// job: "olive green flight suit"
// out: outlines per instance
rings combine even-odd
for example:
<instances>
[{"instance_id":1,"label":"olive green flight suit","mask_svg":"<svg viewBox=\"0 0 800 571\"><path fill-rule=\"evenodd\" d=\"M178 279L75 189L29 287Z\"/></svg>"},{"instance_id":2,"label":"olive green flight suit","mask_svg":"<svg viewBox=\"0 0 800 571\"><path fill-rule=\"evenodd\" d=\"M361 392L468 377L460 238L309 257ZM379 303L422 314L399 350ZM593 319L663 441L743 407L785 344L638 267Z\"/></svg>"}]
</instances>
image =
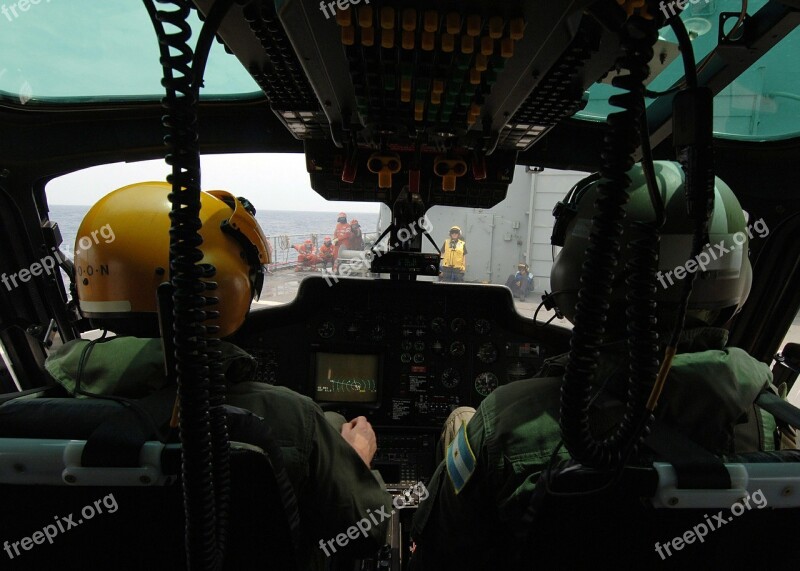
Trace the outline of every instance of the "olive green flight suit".
<instances>
[{"instance_id":1,"label":"olive green flight suit","mask_svg":"<svg viewBox=\"0 0 800 571\"><path fill-rule=\"evenodd\" d=\"M514 533L527 507L538 478L561 440L559 423L561 383L566 356L560 356L547 363L542 372L546 377L522 380L499 387L483 401L466 427L466 439L462 434L461 451L471 450L475 459L461 464L462 471L474 467L464 483L463 473L450 475L446 462L440 463L428 487L429 498L422 503L415 516L411 532L417 544L413 570L451 569L468 570L498 569L505 555L513 549ZM755 433L740 439L733 426L755 415L753 401L772 379L770 368L737 348L722 349L727 341L727 331L711 328L698 328L685 333L655 415L715 453L728 453L775 449L773 435L774 423L751 422ZM624 343L605 348L599 364L595 384L611 379L606 386L611 395L620 394L625 372ZM616 405L593 408L589 415L595 436L601 436L614 428L625 408L616 400ZM569 454L562 448L559 457L568 460ZM450 446L458 449L459 437ZM463 483L458 494L455 487Z\"/></svg>"},{"instance_id":2,"label":"olive green flight suit","mask_svg":"<svg viewBox=\"0 0 800 571\"><path fill-rule=\"evenodd\" d=\"M328 553L343 552L345 543L348 554L372 555L384 544L389 520L381 515L391 513L391 496L385 491L359 456L326 419L318 405L309 398L283 387L248 381L255 369L255 360L248 354L230 343L223 343L223 365L228 383L227 403L251 411L265 419L282 451L288 474L297 495L301 519L303 569L321 569L326 556L319 543L322 539ZM94 345L81 378L81 389L90 393L140 398L166 385L160 339L120 337ZM73 395L80 356L88 341L77 340L60 347L50 354L45 365L56 381ZM359 531L358 540L346 536L337 543L335 539L368 515L374 515L366 539Z\"/></svg>"}]
</instances>

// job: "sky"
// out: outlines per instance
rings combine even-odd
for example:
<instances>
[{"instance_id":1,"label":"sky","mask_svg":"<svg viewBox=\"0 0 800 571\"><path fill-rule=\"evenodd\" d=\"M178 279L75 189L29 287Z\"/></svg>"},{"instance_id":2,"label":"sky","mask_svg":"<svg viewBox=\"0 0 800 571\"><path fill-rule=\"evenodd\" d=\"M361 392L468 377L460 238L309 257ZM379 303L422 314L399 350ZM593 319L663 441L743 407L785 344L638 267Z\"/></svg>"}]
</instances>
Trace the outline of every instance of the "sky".
<instances>
[{"instance_id":1,"label":"sky","mask_svg":"<svg viewBox=\"0 0 800 571\"><path fill-rule=\"evenodd\" d=\"M273 210L379 212L380 203L349 202L328 202L311 189L303 154L234 154L230 155L211 155L201 157L201 185L203 190L226 190L238 196L247 197L258 209ZM50 182L47 187L48 200L50 204L63 205L92 205L103 196L118 188L138 182L164 180L171 168L161 160L133 163L119 163L94 167L65 175Z\"/></svg>"}]
</instances>

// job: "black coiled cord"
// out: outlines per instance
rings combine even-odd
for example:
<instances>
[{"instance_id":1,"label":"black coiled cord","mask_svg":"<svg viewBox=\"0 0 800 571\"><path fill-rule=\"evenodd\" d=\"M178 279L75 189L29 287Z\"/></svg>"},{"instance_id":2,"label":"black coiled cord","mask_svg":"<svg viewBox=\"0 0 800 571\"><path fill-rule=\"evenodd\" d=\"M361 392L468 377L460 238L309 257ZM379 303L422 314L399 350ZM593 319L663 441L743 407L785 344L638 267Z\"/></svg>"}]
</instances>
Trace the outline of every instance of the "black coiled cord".
<instances>
[{"instance_id":1,"label":"black coiled cord","mask_svg":"<svg viewBox=\"0 0 800 571\"><path fill-rule=\"evenodd\" d=\"M602 469L618 466L634 447L650 417L644 410L648 387L653 385L658 367L657 338L652 331L655 321L655 307L652 301L655 290L655 260L657 256L657 231L641 227L645 237L633 241L634 252L628 268L634 273L629 277L631 307L628 311L631 362L625 415L614 435L602 441L596 441L589 427L589 409L600 344L603 338L616 267L618 263L624 213L623 207L629 199L630 178L626 174L633 165L633 155L640 142L639 118L643 111L643 83L649 73L648 67L658 35L655 23L635 15L627 20L620 31L621 46L625 53L617 62L620 68L629 70L629 74L615 78L613 84L627 92L612 97L609 103L624 110L608 116L608 131L603 144L601 174L605 180L598 186L597 213L593 220L586 260L583 265L570 353L561 394L561 426L564 443L571 456L583 465Z\"/></svg>"},{"instance_id":2,"label":"black coiled cord","mask_svg":"<svg viewBox=\"0 0 800 571\"><path fill-rule=\"evenodd\" d=\"M161 4L171 4L176 10L156 10L151 0L144 0L158 35L166 94L162 102L166 112L161 120L167 132L164 141L168 149L165 160L173 169L167 180L173 187L169 197L172 204L170 237L171 281L173 286L175 355L180 406L179 431L182 444L182 472L186 533L185 537L188 569L219 570L224 562L230 501L230 456L227 423L223 407L225 403L225 385L219 341L207 337L219 331L217 326L204 326L202 322L216 319L220 313L205 309L218 304L218 298L205 294L218 288L212 279L216 272L212 265L199 263L202 259L200 228L200 164L196 108L200 81L193 74L195 57L188 43L192 32L188 20L192 5L186 0L156 0ZM207 53L200 58L203 68ZM170 25L171 33L165 31L165 24Z\"/></svg>"},{"instance_id":3,"label":"black coiled cord","mask_svg":"<svg viewBox=\"0 0 800 571\"><path fill-rule=\"evenodd\" d=\"M213 462L212 471L214 490L216 524L217 568L221 568L225 557L228 535L228 522L231 506L230 441L228 430L227 417L224 408L226 401L226 388L222 360L221 342L216 336L220 328L215 325L210 325L205 327L209 336L206 342L210 381L209 408ZM199 100L199 91L201 86L208 57L216 32L234 0L216 0L205 21L198 39L192 70L192 84L195 100ZM204 284L207 292L217 290L218 284L211 280L217 272L212 264L203 264ZM205 294L206 307L212 308L220 304L217 297ZM213 321L219 318L219 311L206 309L205 321Z\"/></svg>"},{"instance_id":4,"label":"black coiled cord","mask_svg":"<svg viewBox=\"0 0 800 571\"><path fill-rule=\"evenodd\" d=\"M226 403L226 388L220 339L210 336L206 342L210 381L209 405L212 453L214 458L213 469L214 494L216 511L216 542L220 568L225 557L228 535L228 521L231 505L230 441L227 422L227 417L224 407ZM219 310L206 310L206 320L211 321L219 318ZM219 302L218 297L205 296L207 306L216 306ZM220 326L212 325L205 327L208 335L217 335ZM213 265L203 264L209 278L213 277L216 271ZM217 288L217 282L205 281L206 289L210 291Z\"/></svg>"},{"instance_id":5,"label":"black coiled cord","mask_svg":"<svg viewBox=\"0 0 800 571\"><path fill-rule=\"evenodd\" d=\"M176 11L158 10L157 17L160 22L178 29L175 33L165 34L161 40L170 52L166 60L162 57L162 66L172 70L171 77L165 76L163 83L168 93L162 102L166 112L162 120L167 132L165 143L169 150L164 160L172 166L172 174L166 179L173 185L169 198L172 204L170 237L171 281L174 288L174 337L176 352L178 391L180 402L179 432L182 444L182 470L186 534L187 568L192 569L217 569L215 499L213 478L210 412L210 374L204 328L205 284L202 280L204 270L198 264L202 258L199 215L200 207L200 173L196 110L196 100L192 86L191 63L194 56L188 42L192 31L187 21L190 11L189 2L177 0L158 0L159 4L174 4Z\"/></svg>"},{"instance_id":6,"label":"black coiled cord","mask_svg":"<svg viewBox=\"0 0 800 571\"><path fill-rule=\"evenodd\" d=\"M648 436L653 417L645 405L659 370L660 362L659 336L656 330L656 274L658 263L660 237L658 227L652 223L637 222L631 225L642 235L629 242L630 256L626 267L628 292L626 296L628 307L626 311L627 323L630 374L628 386L626 414L623 420L628 419L632 430L627 441L622 441L623 448L620 460L624 465L631 453L635 453L640 443Z\"/></svg>"}]
</instances>

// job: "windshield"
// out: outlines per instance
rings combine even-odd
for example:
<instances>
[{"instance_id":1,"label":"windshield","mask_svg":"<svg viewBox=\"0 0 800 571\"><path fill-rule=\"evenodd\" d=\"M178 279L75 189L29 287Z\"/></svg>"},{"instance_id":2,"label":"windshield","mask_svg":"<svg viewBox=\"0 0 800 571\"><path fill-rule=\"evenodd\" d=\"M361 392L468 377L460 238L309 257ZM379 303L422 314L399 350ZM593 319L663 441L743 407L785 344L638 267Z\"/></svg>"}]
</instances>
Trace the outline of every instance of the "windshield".
<instances>
[{"instance_id":1,"label":"windshield","mask_svg":"<svg viewBox=\"0 0 800 571\"><path fill-rule=\"evenodd\" d=\"M126 99L161 98L163 92L158 43L153 26L141 0L118 0L99 2L92 0L21 0L0 5L0 53L6 54L0 68L0 92L24 104L58 98L73 101L99 101L119 98ZM201 97L240 96L252 97L261 93L256 83L234 56L227 54L222 45L215 41L209 58ZM191 16L193 43L197 38L202 25L193 9Z\"/></svg>"},{"instance_id":2,"label":"windshield","mask_svg":"<svg viewBox=\"0 0 800 571\"><path fill-rule=\"evenodd\" d=\"M373 203L327 202L310 188L303 155L261 155L240 154L202 156L203 190L222 189L248 199L256 209L256 217L269 241L272 258L259 300L253 302L253 308L283 304L295 299L300 280L310 276L333 270L333 264L326 262L320 250L325 250L325 238L336 236L338 212L345 211L348 228L351 221L356 220L364 241L362 250L378 237L380 226L379 205ZM161 161L146 161L137 163L113 164L78 171L55 179L48 184L47 189L51 220L58 223L63 239L61 250L67 257L72 258L80 224L91 205L113 190L136 182L164 180L169 168ZM305 247L309 241L313 256L306 256ZM342 241L339 249L349 246L355 248L356 244Z\"/></svg>"},{"instance_id":3,"label":"windshield","mask_svg":"<svg viewBox=\"0 0 800 571\"><path fill-rule=\"evenodd\" d=\"M800 67L786 63L794 62L800 50L800 30L794 30L765 55L716 96L714 102L714 130L716 135L723 138L763 141L790 138L800 134ZM716 0L688 4L681 16L692 39L695 56L701 72L704 59L716 48L719 35L719 15L723 12L740 12L742 5L741 0ZM589 101L587 107L575 116L580 119L605 120L609 113L619 111L607 103L610 96L621 91L605 83L596 83L589 91ZM667 91L684 77L683 63L680 57L676 58L648 85L648 89L655 92ZM747 3L749 15L753 15L767 4L766 0L752 0ZM661 39L671 45L678 43L671 28L661 29ZM735 18L725 25L726 33L730 33L734 26ZM655 100L650 97L648 106ZM672 55L677 56L678 52L673 50Z\"/></svg>"},{"instance_id":4,"label":"windshield","mask_svg":"<svg viewBox=\"0 0 800 571\"><path fill-rule=\"evenodd\" d=\"M4 54L15 54L0 65L0 93L21 104L152 99L160 98L163 93L157 41L149 17L140 0L115 0L111 2L96 2L92 0L21 0L0 6L0 48ZM796 30L716 96L714 127L718 137L762 141L788 138L800 134L800 69L786 66L800 51L800 30ZM241 98L264 97L258 86L242 64L214 41L200 97L208 98ZM718 45L720 13L741 13L741 0L707 0L688 3L681 16L693 40L695 56L700 64ZM670 55L670 62L648 86L652 92L667 90L683 78L683 65L678 53L674 34L669 27L661 29L662 44ZM590 89L587 107L574 116L580 120L603 121L613 109L607 99L618 90L605 83L597 83ZM751 16L767 4L767 0L750 0L746 5ZM190 17L195 42L202 26L194 9ZM731 34L735 18L726 23L725 32ZM669 4L661 2L662 10L669 10Z\"/></svg>"}]
</instances>

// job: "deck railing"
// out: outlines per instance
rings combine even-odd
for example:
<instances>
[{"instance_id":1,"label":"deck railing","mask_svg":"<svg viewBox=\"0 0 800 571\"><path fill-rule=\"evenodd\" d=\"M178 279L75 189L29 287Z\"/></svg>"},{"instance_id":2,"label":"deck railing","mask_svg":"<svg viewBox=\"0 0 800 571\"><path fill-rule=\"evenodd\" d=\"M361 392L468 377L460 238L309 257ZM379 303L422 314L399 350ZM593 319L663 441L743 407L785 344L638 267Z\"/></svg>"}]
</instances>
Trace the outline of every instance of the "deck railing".
<instances>
[{"instance_id":1,"label":"deck railing","mask_svg":"<svg viewBox=\"0 0 800 571\"><path fill-rule=\"evenodd\" d=\"M292 269L296 266L298 253L292 246L302 244L310 238L316 251L322 243L325 237L331 234L327 233L285 234L280 235L268 236L267 237L271 250L272 263L268 266L269 271L276 271L288 269ZM369 245L381 235L377 232L364 232L363 236L365 247Z\"/></svg>"}]
</instances>

